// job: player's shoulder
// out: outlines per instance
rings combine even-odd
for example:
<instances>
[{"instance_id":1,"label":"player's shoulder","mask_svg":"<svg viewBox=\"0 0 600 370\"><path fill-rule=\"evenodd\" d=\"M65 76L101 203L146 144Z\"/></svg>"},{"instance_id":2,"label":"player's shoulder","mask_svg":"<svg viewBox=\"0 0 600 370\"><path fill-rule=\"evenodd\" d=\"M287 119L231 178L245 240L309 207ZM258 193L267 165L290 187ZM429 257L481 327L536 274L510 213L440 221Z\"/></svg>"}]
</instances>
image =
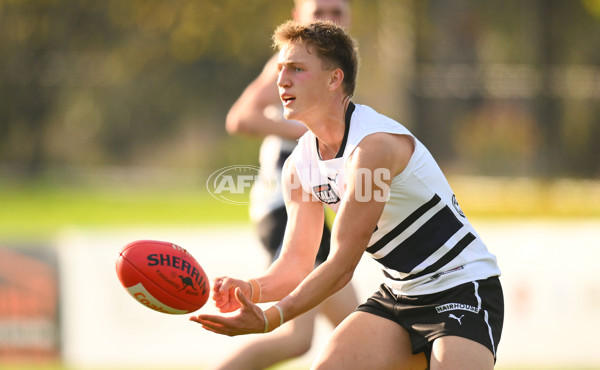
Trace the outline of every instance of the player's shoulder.
<instances>
[{"instance_id":1,"label":"player's shoulder","mask_svg":"<svg viewBox=\"0 0 600 370\"><path fill-rule=\"evenodd\" d=\"M374 152L381 150L386 150L393 149L399 146L414 146L414 140L412 136L405 134L400 134L393 132L380 131L368 134L357 144L357 148L368 149Z\"/></svg>"},{"instance_id":2,"label":"player's shoulder","mask_svg":"<svg viewBox=\"0 0 600 370\"><path fill-rule=\"evenodd\" d=\"M360 159L360 160L383 157L390 155L394 152L394 145L397 145L392 135L384 132L375 132L367 135L359 141L350 156L350 162L355 162Z\"/></svg>"},{"instance_id":3,"label":"player's shoulder","mask_svg":"<svg viewBox=\"0 0 600 370\"><path fill-rule=\"evenodd\" d=\"M407 135L401 135L385 132L376 132L364 137L353 152L347 163L349 166L357 168L387 168L395 175L403 171L410 160L413 153L415 144L413 138Z\"/></svg>"}]
</instances>

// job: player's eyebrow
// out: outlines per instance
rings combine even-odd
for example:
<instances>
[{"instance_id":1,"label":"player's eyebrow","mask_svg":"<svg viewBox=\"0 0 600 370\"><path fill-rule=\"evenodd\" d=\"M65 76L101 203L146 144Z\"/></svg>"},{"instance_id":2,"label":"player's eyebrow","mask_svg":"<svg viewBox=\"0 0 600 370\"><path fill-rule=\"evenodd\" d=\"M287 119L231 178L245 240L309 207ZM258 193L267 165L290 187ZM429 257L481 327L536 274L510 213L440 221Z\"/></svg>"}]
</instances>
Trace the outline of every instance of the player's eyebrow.
<instances>
[{"instance_id":1,"label":"player's eyebrow","mask_svg":"<svg viewBox=\"0 0 600 370\"><path fill-rule=\"evenodd\" d=\"M300 67L304 68L305 66L305 64L301 62L292 61L289 61L285 62L278 62L277 65L277 69L280 70L281 70L284 66L289 68Z\"/></svg>"}]
</instances>

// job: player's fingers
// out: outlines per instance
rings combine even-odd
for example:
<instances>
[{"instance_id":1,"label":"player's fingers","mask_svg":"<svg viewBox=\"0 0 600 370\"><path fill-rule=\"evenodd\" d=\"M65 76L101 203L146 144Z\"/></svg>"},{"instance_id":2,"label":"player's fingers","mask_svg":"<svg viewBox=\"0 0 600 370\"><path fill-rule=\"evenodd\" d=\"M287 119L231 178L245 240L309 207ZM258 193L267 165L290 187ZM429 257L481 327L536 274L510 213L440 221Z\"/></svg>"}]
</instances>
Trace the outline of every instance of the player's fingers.
<instances>
[{"instance_id":1,"label":"player's fingers","mask_svg":"<svg viewBox=\"0 0 600 370\"><path fill-rule=\"evenodd\" d=\"M217 307L220 313L226 313L234 311L238 309L239 307L239 303L232 304L232 303L233 302L229 301L221 305L222 306Z\"/></svg>"},{"instance_id":2,"label":"player's fingers","mask_svg":"<svg viewBox=\"0 0 600 370\"><path fill-rule=\"evenodd\" d=\"M213 284L213 292L218 292L220 289L223 281L223 277L217 277L219 278L215 278Z\"/></svg>"},{"instance_id":3,"label":"player's fingers","mask_svg":"<svg viewBox=\"0 0 600 370\"><path fill-rule=\"evenodd\" d=\"M234 289L230 289L227 294L223 294L222 298L215 301L215 305L220 312L231 312L241 307L240 303L238 301L235 296Z\"/></svg>"},{"instance_id":4,"label":"player's fingers","mask_svg":"<svg viewBox=\"0 0 600 370\"><path fill-rule=\"evenodd\" d=\"M239 287L235 289L235 297L242 307L247 308L248 308L255 305L246 297L242 291L243 290Z\"/></svg>"},{"instance_id":5,"label":"player's fingers","mask_svg":"<svg viewBox=\"0 0 600 370\"><path fill-rule=\"evenodd\" d=\"M223 308L227 303L227 301L222 299L214 299L215 301L215 307L217 307L219 309Z\"/></svg>"},{"instance_id":6,"label":"player's fingers","mask_svg":"<svg viewBox=\"0 0 600 370\"><path fill-rule=\"evenodd\" d=\"M226 331L223 325L217 324L213 321L208 320L204 320L197 317L190 317L190 320L199 324L205 329L215 333L222 334Z\"/></svg>"},{"instance_id":7,"label":"player's fingers","mask_svg":"<svg viewBox=\"0 0 600 370\"><path fill-rule=\"evenodd\" d=\"M215 302L216 307L220 307L226 303L227 303L228 299L228 293L218 292L213 292L213 293L212 297Z\"/></svg>"},{"instance_id":8,"label":"player's fingers","mask_svg":"<svg viewBox=\"0 0 600 370\"><path fill-rule=\"evenodd\" d=\"M252 319L255 323L257 319L263 326L265 318L260 307L259 307L243 294L241 288L236 288L235 292L236 298L242 307L241 313L249 317L253 317Z\"/></svg>"},{"instance_id":9,"label":"player's fingers","mask_svg":"<svg viewBox=\"0 0 600 370\"><path fill-rule=\"evenodd\" d=\"M231 278L222 277L218 277L220 278L215 279L213 286L213 299L217 302L221 301L225 302L229 299L231 294L230 292L231 282ZM219 307L219 304L216 305ZM225 303L221 303L221 305L223 304Z\"/></svg>"},{"instance_id":10,"label":"player's fingers","mask_svg":"<svg viewBox=\"0 0 600 370\"><path fill-rule=\"evenodd\" d=\"M220 299L215 299L215 306L223 312L225 310L230 310L230 307L240 306L233 296L229 294L224 294L224 295L219 298Z\"/></svg>"},{"instance_id":11,"label":"player's fingers","mask_svg":"<svg viewBox=\"0 0 600 370\"><path fill-rule=\"evenodd\" d=\"M216 315L211 315L206 314L202 315L199 315L190 317L190 321L193 321L203 325L208 325L214 327L219 326L223 326L226 322L226 318Z\"/></svg>"},{"instance_id":12,"label":"player's fingers","mask_svg":"<svg viewBox=\"0 0 600 370\"><path fill-rule=\"evenodd\" d=\"M191 321L195 322L200 323L199 319L197 318L199 317L193 316L192 316L188 319Z\"/></svg>"},{"instance_id":13,"label":"player's fingers","mask_svg":"<svg viewBox=\"0 0 600 370\"><path fill-rule=\"evenodd\" d=\"M219 292L225 292L229 290L232 287L233 283L231 278L225 277L221 277L218 285L218 287L216 283L215 289L218 289Z\"/></svg>"},{"instance_id":14,"label":"player's fingers","mask_svg":"<svg viewBox=\"0 0 600 370\"><path fill-rule=\"evenodd\" d=\"M237 302L235 295L234 288L228 290L228 303L232 305L236 304Z\"/></svg>"},{"instance_id":15,"label":"player's fingers","mask_svg":"<svg viewBox=\"0 0 600 370\"><path fill-rule=\"evenodd\" d=\"M217 289L221 293L227 292L231 294L231 298L233 298L233 296L230 291L234 289L236 287L240 285L241 280L228 277L222 277L219 284L215 284L215 289Z\"/></svg>"},{"instance_id":16,"label":"player's fingers","mask_svg":"<svg viewBox=\"0 0 600 370\"><path fill-rule=\"evenodd\" d=\"M220 277L215 280L213 287L214 289L212 297L215 302L215 306L222 312L230 312L241 307L241 306L235 296L235 288L239 286L242 280L235 279L227 277Z\"/></svg>"},{"instance_id":17,"label":"player's fingers","mask_svg":"<svg viewBox=\"0 0 600 370\"><path fill-rule=\"evenodd\" d=\"M243 334L248 334L254 332L250 330L245 330L235 325L235 319L232 323L232 319L220 316L212 315L199 315L195 317L190 317L190 320L195 322L201 324L204 329L220 334L229 336L233 336Z\"/></svg>"}]
</instances>

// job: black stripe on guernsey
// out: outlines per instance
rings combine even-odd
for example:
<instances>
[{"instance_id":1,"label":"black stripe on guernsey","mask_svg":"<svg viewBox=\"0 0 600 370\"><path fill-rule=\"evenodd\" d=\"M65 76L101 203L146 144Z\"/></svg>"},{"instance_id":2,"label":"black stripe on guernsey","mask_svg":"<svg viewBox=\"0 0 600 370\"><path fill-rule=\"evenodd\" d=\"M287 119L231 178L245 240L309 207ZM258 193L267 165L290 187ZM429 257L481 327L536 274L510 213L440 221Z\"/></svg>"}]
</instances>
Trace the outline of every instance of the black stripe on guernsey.
<instances>
[{"instance_id":1,"label":"black stripe on guernsey","mask_svg":"<svg viewBox=\"0 0 600 370\"><path fill-rule=\"evenodd\" d=\"M413 274L401 279L392 277L391 275L384 270L384 275L388 278L398 281L406 281L418 278L425 275L438 271L455 258L473 241L477 238L473 234L469 232L447 253L441 258L437 261L421 271L417 273Z\"/></svg>"},{"instance_id":2,"label":"black stripe on guernsey","mask_svg":"<svg viewBox=\"0 0 600 370\"><path fill-rule=\"evenodd\" d=\"M449 207L445 206L424 224L413 234L397 246L384 257L376 260L385 266L398 271L407 273L411 271L441 247L460 229L464 226L456 217Z\"/></svg>"},{"instance_id":3,"label":"black stripe on guernsey","mask_svg":"<svg viewBox=\"0 0 600 370\"><path fill-rule=\"evenodd\" d=\"M355 107L354 103L350 101L346 111L345 118L345 130L342 142L338 151L335 158L341 158L344 152L346 145L350 129L350 124L352 115L355 109Z\"/></svg>"},{"instance_id":4,"label":"black stripe on guernsey","mask_svg":"<svg viewBox=\"0 0 600 370\"><path fill-rule=\"evenodd\" d=\"M345 114L345 130L343 138L339 149L336 154L335 158L342 158L346 145L349 133L350 127L351 118L353 113L355 109L355 104L350 101ZM320 159L322 158L319 151L318 137L315 141L316 143L317 152Z\"/></svg>"},{"instance_id":5,"label":"black stripe on guernsey","mask_svg":"<svg viewBox=\"0 0 600 370\"><path fill-rule=\"evenodd\" d=\"M280 151L279 154L277 161L277 168L283 168L283 166L288 157L290 156L292 152L290 151Z\"/></svg>"},{"instance_id":6,"label":"black stripe on guernsey","mask_svg":"<svg viewBox=\"0 0 600 370\"><path fill-rule=\"evenodd\" d=\"M372 245L366 249L367 252L373 254L377 252L405 230L424 214L431 209L438 203L442 200L436 193L431 200L424 204L412 213L393 229Z\"/></svg>"}]
</instances>

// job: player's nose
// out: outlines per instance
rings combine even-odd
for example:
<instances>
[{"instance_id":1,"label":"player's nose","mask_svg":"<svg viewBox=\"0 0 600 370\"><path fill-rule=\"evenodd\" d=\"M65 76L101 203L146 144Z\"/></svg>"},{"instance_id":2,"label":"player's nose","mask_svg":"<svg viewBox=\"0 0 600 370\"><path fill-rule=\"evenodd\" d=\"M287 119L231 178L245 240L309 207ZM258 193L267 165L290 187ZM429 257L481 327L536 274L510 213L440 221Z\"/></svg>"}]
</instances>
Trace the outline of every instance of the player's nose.
<instances>
[{"instance_id":1,"label":"player's nose","mask_svg":"<svg viewBox=\"0 0 600 370\"><path fill-rule=\"evenodd\" d=\"M277 84L280 87L289 87L291 84L291 80L289 77L289 73L288 68L284 67L279 71L278 75Z\"/></svg>"}]
</instances>

